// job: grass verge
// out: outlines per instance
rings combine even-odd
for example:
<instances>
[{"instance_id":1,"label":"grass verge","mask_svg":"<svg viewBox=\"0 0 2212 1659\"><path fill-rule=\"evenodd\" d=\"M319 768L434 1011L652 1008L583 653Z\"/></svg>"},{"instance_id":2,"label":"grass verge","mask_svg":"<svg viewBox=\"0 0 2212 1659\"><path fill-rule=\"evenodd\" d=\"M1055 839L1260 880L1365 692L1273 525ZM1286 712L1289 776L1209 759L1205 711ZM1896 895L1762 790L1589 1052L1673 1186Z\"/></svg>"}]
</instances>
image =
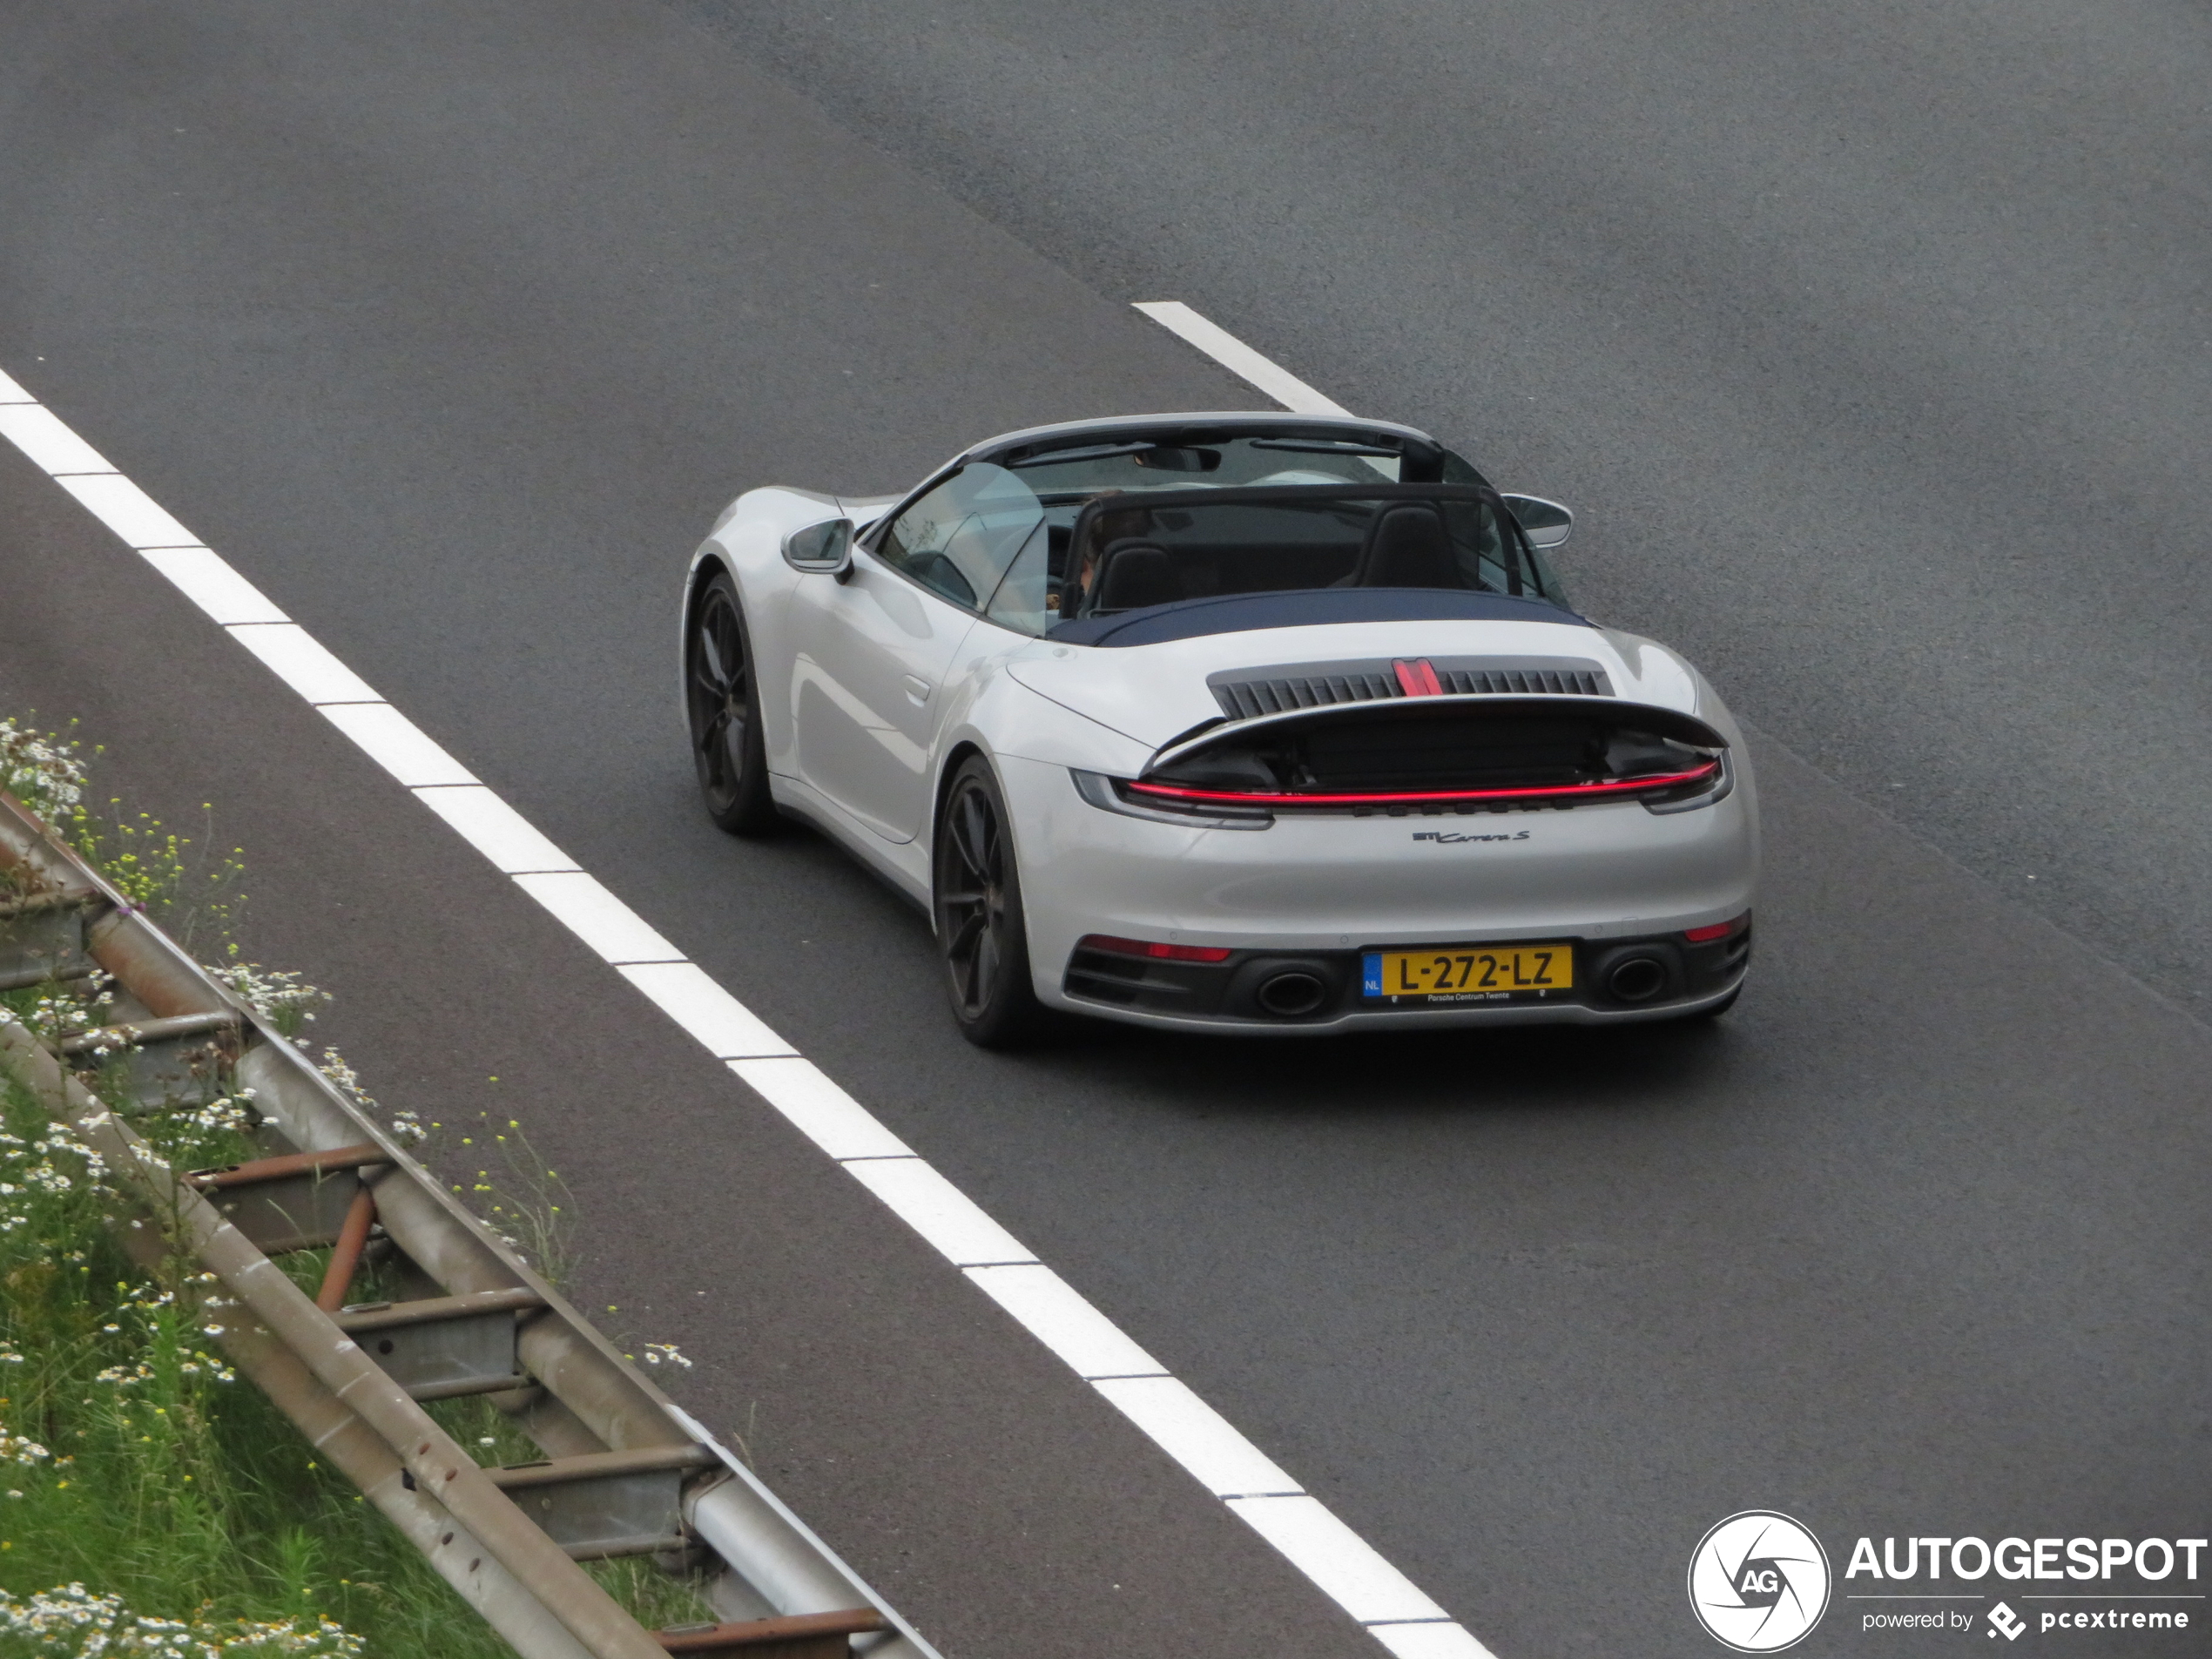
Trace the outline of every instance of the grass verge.
<instances>
[{"instance_id":1,"label":"grass verge","mask_svg":"<svg viewBox=\"0 0 2212 1659\"><path fill-rule=\"evenodd\" d=\"M341 1475L321 1465L287 1419L219 1358L220 1313L203 1305L212 1279L127 1213L97 1154L54 1123L27 1085L0 1071L0 1659L25 1656L297 1654L498 1659L510 1650ZM323 996L294 976L242 961L233 931L242 898L237 853L211 860L149 819L103 818L86 807L84 761L70 742L0 719L0 780L176 936L188 941L243 997L297 1041ZM186 1110L139 1111L121 1089L119 1069L91 1086L179 1168L206 1168L255 1156L248 1100L221 1093ZM593 1573L649 1627L712 1617L686 1587L641 1561L596 1564ZM0 994L7 1015L47 1036L100 1024L111 993L96 979ZM529 1460L538 1453L488 1401L473 1398L429 1408L485 1464ZM525 1235L533 1258L545 1263L557 1236L549 1205L487 1190L496 1226ZM374 1109L344 1060L325 1048L322 1069L360 1103ZM287 1257L282 1264L313 1294L327 1251ZM385 1114L403 1139L422 1135L411 1114Z\"/></svg>"}]
</instances>

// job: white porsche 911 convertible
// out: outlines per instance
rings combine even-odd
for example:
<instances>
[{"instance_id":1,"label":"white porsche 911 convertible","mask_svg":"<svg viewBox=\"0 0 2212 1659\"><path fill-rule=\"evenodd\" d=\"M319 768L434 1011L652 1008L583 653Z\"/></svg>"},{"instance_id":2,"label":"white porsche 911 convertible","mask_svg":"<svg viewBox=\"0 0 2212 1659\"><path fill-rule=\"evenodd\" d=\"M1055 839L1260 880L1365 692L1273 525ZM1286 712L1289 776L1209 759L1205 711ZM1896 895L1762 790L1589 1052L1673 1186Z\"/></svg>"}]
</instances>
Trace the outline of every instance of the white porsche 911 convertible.
<instances>
[{"instance_id":1,"label":"white porsche 911 convertible","mask_svg":"<svg viewBox=\"0 0 2212 1659\"><path fill-rule=\"evenodd\" d=\"M1735 1001L1748 966L1759 827L1739 731L1710 685L1676 653L1577 615L1540 551L1564 541L1570 516L1551 502L1498 493L1474 467L1415 429L1359 419L1233 413L1099 420L1013 433L972 448L905 496L851 499L778 486L749 490L725 509L691 562L682 609L684 700L706 809L726 831L759 834L789 815L810 821L931 913L960 1029L986 1046L1019 1041L1046 1008L1157 1027L1246 1035L1511 1023L1605 1024L1716 1015Z\"/></svg>"}]
</instances>

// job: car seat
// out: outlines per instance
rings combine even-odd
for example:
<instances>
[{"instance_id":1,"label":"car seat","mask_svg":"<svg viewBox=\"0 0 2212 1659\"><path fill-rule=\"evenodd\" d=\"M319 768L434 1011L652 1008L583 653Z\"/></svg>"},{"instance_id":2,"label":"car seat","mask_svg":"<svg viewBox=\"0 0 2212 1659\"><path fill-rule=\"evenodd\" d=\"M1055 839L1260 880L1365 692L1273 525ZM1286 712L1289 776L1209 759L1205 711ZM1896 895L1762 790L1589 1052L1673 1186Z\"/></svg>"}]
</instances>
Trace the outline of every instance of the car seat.
<instances>
[{"instance_id":1,"label":"car seat","mask_svg":"<svg viewBox=\"0 0 2212 1659\"><path fill-rule=\"evenodd\" d=\"M1175 602L1188 597L1170 555L1157 544L1131 540L1111 544L1102 556L1086 614L1100 614Z\"/></svg>"},{"instance_id":2,"label":"car seat","mask_svg":"<svg viewBox=\"0 0 2212 1659\"><path fill-rule=\"evenodd\" d=\"M1426 503L1401 503L1385 508L1372 524L1348 586L1462 589L1468 587L1440 514Z\"/></svg>"}]
</instances>

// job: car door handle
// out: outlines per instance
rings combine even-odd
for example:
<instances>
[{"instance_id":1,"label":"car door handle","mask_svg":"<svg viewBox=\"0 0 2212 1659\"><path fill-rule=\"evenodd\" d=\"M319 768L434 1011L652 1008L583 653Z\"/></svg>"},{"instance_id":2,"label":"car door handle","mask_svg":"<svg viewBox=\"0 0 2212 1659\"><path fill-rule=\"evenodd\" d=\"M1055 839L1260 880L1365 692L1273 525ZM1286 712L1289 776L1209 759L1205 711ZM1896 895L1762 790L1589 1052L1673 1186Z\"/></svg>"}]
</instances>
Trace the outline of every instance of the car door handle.
<instances>
[{"instance_id":1,"label":"car door handle","mask_svg":"<svg viewBox=\"0 0 2212 1659\"><path fill-rule=\"evenodd\" d=\"M926 705L933 688L929 682L917 676L908 674L904 677L904 687L910 700L918 706Z\"/></svg>"}]
</instances>

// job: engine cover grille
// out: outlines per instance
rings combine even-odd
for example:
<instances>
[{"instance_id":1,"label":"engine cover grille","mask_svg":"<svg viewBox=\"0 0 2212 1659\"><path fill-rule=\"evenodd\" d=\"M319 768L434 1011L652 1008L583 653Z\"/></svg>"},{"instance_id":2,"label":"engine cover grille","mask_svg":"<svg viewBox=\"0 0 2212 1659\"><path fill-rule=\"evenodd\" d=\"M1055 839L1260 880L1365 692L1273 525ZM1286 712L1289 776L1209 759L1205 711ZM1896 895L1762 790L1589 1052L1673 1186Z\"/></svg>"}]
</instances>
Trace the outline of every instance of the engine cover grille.
<instances>
[{"instance_id":1,"label":"engine cover grille","mask_svg":"<svg viewBox=\"0 0 2212 1659\"><path fill-rule=\"evenodd\" d=\"M1335 705L1398 698L1407 696L1392 658L1228 671L1209 677L1208 685L1226 716L1234 720ZM1599 664L1581 659L1536 658L1427 658L1441 694L1613 696L1608 673Z\"/></svg>"}]
</instances>

